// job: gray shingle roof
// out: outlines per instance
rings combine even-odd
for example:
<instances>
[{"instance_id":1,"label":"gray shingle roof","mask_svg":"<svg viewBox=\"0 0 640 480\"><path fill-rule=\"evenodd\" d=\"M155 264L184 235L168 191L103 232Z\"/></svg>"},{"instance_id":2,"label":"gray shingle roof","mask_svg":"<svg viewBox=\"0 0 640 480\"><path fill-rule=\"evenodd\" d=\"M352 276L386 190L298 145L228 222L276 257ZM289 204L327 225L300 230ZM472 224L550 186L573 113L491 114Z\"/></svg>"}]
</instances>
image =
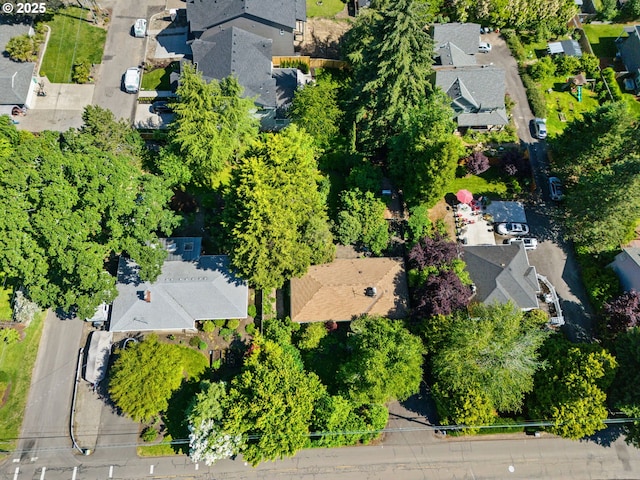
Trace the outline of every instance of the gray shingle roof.
<instances>
[{"instance_id":1,"label":"gray shingle roof","mask_svg":"<svg viewBox=\"0 0 640 480\"><path fill-rule=\"evenodd\" d=\"M622 252L618 254L610 265L617 274L624 289L629 290L634 289L640 292L640 248L634 247L624 247Z\"/></svg>"},{"instance_id":2,"label":"gray shingle roof","mask_svg":"<svg viewBox=\"0 0 640 480\"><path fill-rule=\"evenodd\" d=\"M120 257L118 272L118 297L113 301L109 331L123 332L130 331L195 329L195 320L216 319L243 318L247 317L248 293L248 284L231 273L228 256L223 255L203 256L194 261L165 261L160 275L155 282L143 282L139 276L139 266L130 259ZM146 301L147 292L150 301Z\"/></svg>"},{"instance_id":3,"label":"gray shingle roof","mask_svg":"<svg viewBox=\"0 0 640 480\"><path fill-rule=\"evenodd\" d=\"M288 108L291 104L298 85L298 70L293 68L273 68L273 76L276 82L276 92L278 108Z\"/></svg>"},{"instance_id":4,"label":"gray shingle roof","mask_svg":"<svg viewBox=\"0 0 640 480\"><path fill-rule=\"evenodd\" d=\"M618 47L620 54L625 66L629 72L637 72L640 67L640 25L636 25L632 28L624 29L628 33L628 37L620 39L618 43Z\"/></svg>"},{"instance_id":5,"label":"gray shingle roof","mask_svg":"<svg viewBox=\"0 0 640 480\"><path fill-rule=\"evenodd\" d=\"M4 56L0 56L0 105L18 105L22 106L26 103L28 94L32 85L35 63L31 62L27 62L23 63L15 62ZM4 52L7 44L10 39L17 36L27 34L30 30L30 26L26 24L12 24L0 22L0 51Z\"/></svg>"},{"instance_id":6,"label":"gray shingle roof","mask_svg":"<svg viewBox=\"0 0 640 480\"><path fill-rule=\"evenodd\" d=\"M466 268L476 288L475 300L487 304L491 304L495 302L504 303L511 301L520 308L526 310L538 308L537 292L540 290L538 284L535 267L529 265L524 245L520 243L508 245L484 245L463 247L463 258L466 264Z\"/></svg>"},{"instance_id":7,"label":"gray shingle roof","mask_svg":"<svg viewBox=\"0 0 640 480\"><path fill-rule=\"evenodd\" d=\"M194 40L191 45L194 62L207 80L215 79L220 80L234 74L244 89L244 97L254 98L259 105L272 108L276 107L276 81L272 78L271 67L271 40L256 35L236 27L211 30L205 32L200 39Z\"/></svg>"},{"instance_id":8,"label":"gray shingle roof","mask_svg":"<svg viewBox=\"0 0 640 480\"><path fill-rule=\"evenodd\" d=\"M473 23L448 23L446 24L435 24L433 30L434 45L437 52L443 44L450 42L453 43L466 54L474 54L478 53L480 38L480 25Z\"/></svg>"},{"instance_id":9,"label":"gray shingle roof","mask_svg":"<svg viewBox=\"0 0 640 480\"><path fill-rule=\"evenodd\" d=\"M242 16L250 18L262 23L285 27L292 30L296 27L296 20L306 20L306 5L303 0L187 0L187 17L192 32L201 32L214 26L222 24Z\"/></svg>"},{"instance_id":10,"label":"gray shingle roof","mask_svg":"<svg viewBox=\"0 0 640 480\"><path fill-rule=\"evenodd\" d=\"M563 54L571 56L580 57L582 56L582 51L578 41L569 39L558 42L552 42L548 43L547 47L547 51L551 54Z\"/></svg>"},{"instance_id":11,"label":"gray shingle roof","mask_svg":"<svg viewBox=\"0 0 640 480\"><path fill-rule=\"evenodd\" d=\"M476 65L476 57L466 53L452 42L447 42L438 46L436 52L439 58L439 64L443 66L455 66Z\"/></svg>"}]
</instances>

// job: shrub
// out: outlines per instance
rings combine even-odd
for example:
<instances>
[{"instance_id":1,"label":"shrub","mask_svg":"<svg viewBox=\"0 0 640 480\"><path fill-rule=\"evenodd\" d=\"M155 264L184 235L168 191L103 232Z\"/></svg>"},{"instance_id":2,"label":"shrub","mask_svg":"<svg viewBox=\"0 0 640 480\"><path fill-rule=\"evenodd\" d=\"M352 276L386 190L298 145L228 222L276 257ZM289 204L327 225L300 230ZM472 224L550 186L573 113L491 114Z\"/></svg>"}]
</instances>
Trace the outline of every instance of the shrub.
<instances>
[{"instance_id":1,"label":"shrub","mask_svg":"<svg viewBox=\"0 0 640 480\"><path fill-rule=\"evenodd\" d=\"M546 101L543 94L538 86L532 78L527 74L523 74L521 77L526 90L527 97L534 116L540 118L546 118L547 114L547 110Z\"/></svg>"},{"instance_id":2,"label":"shrub","mask_svg":"<svg viewBox=\"0 0 640 480\"><path fill-rule=\"evenodd\" d=\"M245 328L246 333L250 335L254 335L256 332L256 328L255 324L251 323L250 323L246 325Z\"/></svg>"},{"instance_id":3,"label":"shrub","mask_svg":"<svg viewBox=\"0 0 640 480\"><path fill-rule=\"evenodd\" d=\"M0 328L0 341L8 345L20 342L20 333L16 329L12 328Z\"/></svg>"},{"instance_id":4,"label":"shrub","mask_svg":"<svg viewBox=\"0 0 640 480\"><path fill-rule=\"evenodd\" d=\"M280 63L280 67L283 68L296 68L300 70L305 74L309 74L309 65L305 62L302 60L285 60Z\"/></svg>"},{"instance_id":5,"label":"shrub","mask_svg":"<svg viewBox=\"0 0 640 480\"><path fill-rule=\"evenodd\" d=\"M226 326L228 329L235 330L239 327L240 323L240 320L236 319L230 319L226 321Z\"/></svg>"},{"instance_id":6,"label":"shrub","mask_svg":"<svg viewBox=\"0 0 640 480\"><path fill-rule=\"evenodd\" d=\"M554 76L556 72L556 66L554 63L552 57L546 56L541 59L535 63L530 66L528 70L531 77L535 80L541 80L541 79Z\"/></svg>"},{"instance_id":7,"label":"shrub","mask_svg":"<svg viewBox=\"0 0 640 480\"><path fill-rule=\"evenodd\" d=\"M216 327L221 327L221 328L225 326L226 322L226 320L224 319L217 319L213 321L213 322Z\"/></svg>"},{"instance_id":8,"label":"shrub","mask_svg":"<svg viewBox=\"0 0 640 480\"><path fill-rule=\"evenodd\" d=\"M257 309L255 305L249 305L247 311L248 316L254 318L257 316Z\"/></svg>"},{"instance_id":9,"label":"shrub","mask_svg":"<svg viewBox=\"0 0 640 480\"><path fill-rule=\"evenodd\" d=\"M502 30L502 34L505 39L507 44L513 55L519 63L526 61L526 51L515 31L510 29L505 29L507 30Z\"/></svg>"},{"instance_id":10,"label":"shrub","mask_svg":"<svg viewBox=\"0 0 640 480\"><path fill-rule=\"evenodd\" d=\"M410 214L407 223L407 230L405 235L405 239L409 240L411 243L430 234L432 230L431 222L428 215L429 213L429 207L423 204L421 205L414 206L409 209Z\"/></svg>"},{"instance_id":11,"label":"shrub","mask_svg":"<svg viewBox=\"0 0 640 480\"><path fill-rule=\"evenodd\" d=\"M556 66L556 71L558 75L572 75L576 74L580 72L582 66L581 61L579 58L569 55L558 55L554 58L554 62Z\"/></svg>"},{"instance_id":12,"label":"shrub","mask_svg":"<svg viewBox=\"0 0 640 480\"><path fill-rule=\"evenodd\" d=\"M158 433L156 429L154 427L148 426L142 431L141 435L141 439L145 442L150 442L154 441L157 437Z\"/></svg>"},{"instance_id":13,"label":"shrub","mask_svg":"<svg viewBox=\"0 0 640 480\"><path fill-rule=\"evenodd\" d=\"M189 345L192 347L196 347L199 346L201 339L197 336L193 336L195 337L191 337L189 341Z\"/></svg>"},{"instance_id":14,"label":"shrub","mask_svg":"<svg viewBox=\"0 0 640 480\"><path fill-rule=\"evenodd\" d=\"M229 341L233 335L234 334L234 330L227 328L221 328L219 334L225 341Z\"/></svg>"},{"instance_id":15,"label":"shrub","mask_svg":"<svg viewBox=\"0 0 640 480\"><path fill-rule=\"evenodd\" d=\"M467 160L466 165L468 173L474 175L478 175L488 170L490 166L488 157L484 153L480 151L475 151Z\"/></svg>"},{"instance_id":16,"label":"shrub","mask_svg":"<svg viewBox=\"0 0 640 480\"><path fill-rule=\"evenodd\" d=\"M37 51L38 47L33 38L27 34L11 38L6 45L5 49L11 59L18 62L29 62L37 60Z\"/></svg>"},{"instance_id":17,"label":"shrub","mask_svg":"<svg viewBox=\"0 0 640 480\"><path fill-rule=\"evenodd\" d=\"M531 175L531 169L530 164L519 149L511 149L506 151L500 159L501 165L506 174L510 176L516 176L522 178Z\"/></svg>"},{"instance_id":18,"label":"shrub","mask_svg":"<svg viewBox=\"0 0 640 480\"><path fill-rule=\"evenodd\" d=\"M84 61L74 65L72 73L72 79L75 83L82 84L89 82L91 70L91 66L88 62Z\"/></svg>"},{"instance_id":19,"label":"shrub","mask_svg":"<svg viewBox=\"0 0 640 480\"><path fill-rule=\"evenodd\" d=\"M13 312L14 321L25 324L25 326L29 326L35 315L39 310L38 305L25 297L22 290L16 291L14 303Z\"/></svg>"},{"instance_id":20,"label":"shrub","mask_svg":"<svg viewBox=\"0 0 640 480\"><path fill-rule=\"evenodd\" d=\"M210 333L214 331L216 327L215 323L213 321L209 320L205 320L202 324L202 330L206 333Z\"/></svg>"},{"instance_id":21,"label":"shrub","mask_svg":"<svg viewBox=\"0 0 640 480\"><path fill-rule=\"evenodd\" d=\"M598 75L599 69L599 59L595 55L588 53L584 53L581 59L581 69L586 73L587 77L594 78Z\"/></svg>"},{"instance_id":22,"label":"shrub","mask_svg":"<svg viewBox=\"0 0 640 480\"><path fill-rule=\"evenodd\" d=\"M222 364L222 360L221 359L217 359L212 362L212 369L214 370L218 370L220 369Z\"/></svg>"},{"instance_id":23,"label":"shrub","mask_svg":"<svg viewBox=\"0 0 640 480\"><path fill-rule=\"evenodd\" d=\"M615 72L610 66L602 70L602 77L604 81L609 87L612 96L614 101L618 101L622 100L622 92L618 83L615 76ZM606 91L606 86L603 90Z\"/></svg>"},{"instance_id":24,"label":"shrub","mask_svg":"<svg viewBox=\"0 0 640 480\"><path fill-rule=\"evenodd\" d=\"M208 348L208 344L204 341L200 339L200 340L198 343L198 349L201 350L205 350Z\"/></svg>"}]
</instances>

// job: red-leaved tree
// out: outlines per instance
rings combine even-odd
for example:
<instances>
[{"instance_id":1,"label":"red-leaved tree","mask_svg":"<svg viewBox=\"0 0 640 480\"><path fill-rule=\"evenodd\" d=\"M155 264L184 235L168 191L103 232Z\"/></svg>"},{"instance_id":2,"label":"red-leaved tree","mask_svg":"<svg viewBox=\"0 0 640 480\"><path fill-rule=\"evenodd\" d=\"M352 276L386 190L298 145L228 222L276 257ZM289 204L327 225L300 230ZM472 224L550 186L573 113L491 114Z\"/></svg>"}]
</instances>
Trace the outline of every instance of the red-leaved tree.
<instances>
[{"instance_id":1,"label":"red-leaved tree","mask_svg":"<svg viewBox=\"0 0 640 480\"><path fill-rule=\"evenodd\" d=\"M632 327L640 325L640 292L634 290L630 290L617 297L610 302L604 304L603 309L607 328L610 332L615 334L623 332Z\"/></svg>"}]
</instances>

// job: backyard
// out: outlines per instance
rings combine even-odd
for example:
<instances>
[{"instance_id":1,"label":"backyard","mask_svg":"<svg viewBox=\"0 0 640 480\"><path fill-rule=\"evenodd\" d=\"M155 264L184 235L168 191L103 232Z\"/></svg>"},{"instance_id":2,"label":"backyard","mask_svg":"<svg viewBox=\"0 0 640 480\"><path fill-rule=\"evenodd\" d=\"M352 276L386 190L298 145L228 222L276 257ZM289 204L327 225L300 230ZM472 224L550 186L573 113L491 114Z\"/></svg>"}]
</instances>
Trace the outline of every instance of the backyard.
<instances>
[{"instance_id":1,"label":"backyard","mask_svg":"<svg viewBox=\"0 0 640 480\"><path fill-rule=\"evenodd\" d=\"M342 0L306 0L307 13L307 17L310 18L316 17L331 18L335 16L345 8L345 2Z\"/></svg>"},{"instance_id":2,"label":"backyard","mask_svg":"<svg viewBox=\"0 0 640 480\"><path fill-rule=\"evenodd\" d=\"M51 30L50 36L40 71L40 76L46 76L53 83L71 83L73 66L82 62L93 64L101 63L107 33L105 29L93 25L87 18L87 11L76 7L70 7L59 11L48 24Z\"/></svg>"},{"instance_id":3,"label":"backyard","mask_svg":"<svg viewBox=\"0 0 640 480\"><path fill-rule=\"evenodd\" d=\"M610 62L615 58L617 51L615 41L623 31L625 25L621 24L596 24L593 23L582 26L585 32L593 50L594 54L602 60L606 59ZM608 64L601 66L606 67Z\"/></svg>"},{"instance_id":4,"label":"backyard","mask_svg":"<svg viewBox=\"0 0 640 480\"><path fill-rule=\"evenodd\" d=\"M162 66L149 71L145 71L142 78L141 89L144 90L150 90L171 91L170 76L172 72L179 71L179 62L172 62L170 65L162 67Z\"/></svg>"}]
</instances>

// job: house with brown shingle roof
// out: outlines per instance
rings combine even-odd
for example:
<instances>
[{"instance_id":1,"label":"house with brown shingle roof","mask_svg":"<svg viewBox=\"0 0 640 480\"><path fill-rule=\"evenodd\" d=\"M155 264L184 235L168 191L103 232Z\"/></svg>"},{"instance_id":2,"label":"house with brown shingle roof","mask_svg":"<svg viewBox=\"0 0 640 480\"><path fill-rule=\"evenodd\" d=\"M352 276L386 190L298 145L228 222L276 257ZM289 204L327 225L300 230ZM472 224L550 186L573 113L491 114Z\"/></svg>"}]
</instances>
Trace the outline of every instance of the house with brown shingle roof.
<instances>
[{"instance_id":1,"label":"house with brown shingle roof","mask_svg":"<svg viewBox=\"0 0 640 480\"><path fill-rule=\"evenodd\" d=\"M377 315L393 319L406 317L408 313L408 288L403 258L373 258L337 259L331 263L312 266L304 277L291 279L291 318L294 322L339 321L349 321L363 314Z\"/></svg>"}]
</instances>

